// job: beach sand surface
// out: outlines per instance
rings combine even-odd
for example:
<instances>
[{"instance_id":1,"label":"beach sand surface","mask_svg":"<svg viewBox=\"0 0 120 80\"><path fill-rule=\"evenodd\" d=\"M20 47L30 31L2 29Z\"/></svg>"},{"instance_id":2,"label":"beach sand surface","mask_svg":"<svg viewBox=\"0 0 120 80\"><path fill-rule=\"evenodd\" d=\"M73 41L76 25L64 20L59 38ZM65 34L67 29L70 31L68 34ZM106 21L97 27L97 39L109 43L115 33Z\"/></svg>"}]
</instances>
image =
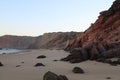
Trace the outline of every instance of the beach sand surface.
<instances>
[{"instance_id":1,"label":"beach sand surface","mask_svg":"<svg viewBox=\"0 0 120 80\"><path fill-rule=\"evenodd\" d=\"M0 67L0 80L43 80L43 76L47 71L51 71L59 75L65 75L67 76L69 80L108 80L107 77L111 77L111 79L109 80L120 80L120 65L116 66L112 66L108 64L96 62L97 61L87 61L80 63L74 64L68 63L70 62L56 61L52 61L55 60L59 60L64 57L70 54L62 50L51 50L41 49L39 50L32 50L28 52L23 52L16 54L8 54L0 55L0 61L5 65L2 67ZM72 69L77 66L77 67L81 67L85 72L84 74L76 74L72 72ZM35 67L33 66L37 63L42 63L46 66L45 67L39 66L41 67ZM41 59L35 58L41 55L45 55L47 57L43 59ZM15 67L18 65L20 65L19 67Z\"/></svg>"}]
</instances>

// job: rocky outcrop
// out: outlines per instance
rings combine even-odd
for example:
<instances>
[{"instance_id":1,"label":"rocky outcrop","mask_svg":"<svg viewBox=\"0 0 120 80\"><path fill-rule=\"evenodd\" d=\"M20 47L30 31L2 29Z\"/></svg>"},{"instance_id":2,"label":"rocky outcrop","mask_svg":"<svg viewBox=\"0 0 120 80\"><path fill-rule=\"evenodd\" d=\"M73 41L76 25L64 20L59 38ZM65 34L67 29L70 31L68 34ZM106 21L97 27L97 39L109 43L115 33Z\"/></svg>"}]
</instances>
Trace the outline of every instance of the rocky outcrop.
<instances>
[{"instance_id":1,"label":"rocky outcrop","mask_svg":"<svg viewBox=\"0 0 120 80\"><path fill-rule=\"evenodd\" d=\"M71 54L65 58L61 60L69 61L73 63L78 62L79 62L90 59L91 60L95 60L99 58L105 58L120 57L120 0L117 0L113 2L113 4L108 10L100 12L100 15L94 24L90 24L92 25L80 36L79 36L70 42L66 48L65 49L65 50L70 51Z\"/></svg>"},{"instance_id":2,"label":"rocky outcrop","mask_svg":"<svg viewBox=\"0 0 120 80\"><path fill-rule=\"evenodd\" d=\"M80 34L82 33L74 32L54 32L52 33L46 33L40 36L36 37L20 36L13 36L9 35L1 36L0 39L0 46L1 50L3 48L13 48L24 49L29 48L27 49L32 49L47 48L55 48L60 49L58 48L63 48L65 47L67 42L72 39L79 35Z\"/></svg>"}]
</instances>

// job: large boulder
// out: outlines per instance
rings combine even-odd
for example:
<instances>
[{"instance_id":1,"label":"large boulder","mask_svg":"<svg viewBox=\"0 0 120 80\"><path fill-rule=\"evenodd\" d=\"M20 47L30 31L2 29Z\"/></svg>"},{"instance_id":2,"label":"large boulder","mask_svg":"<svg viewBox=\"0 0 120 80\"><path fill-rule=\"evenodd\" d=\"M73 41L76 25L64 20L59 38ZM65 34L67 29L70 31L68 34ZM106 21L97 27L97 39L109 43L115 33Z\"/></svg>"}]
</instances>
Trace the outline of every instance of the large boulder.
<instances>
[{"instance_id":1,"label":"large boulder","mask_svg":"<svg viewBox=\"0 0 120 80\"><path fill-rule=\"evenodd\" d=\"M43 80L68 80L68 78L67 77L63 75L59 75L59 76L56 74L50 71L46 72L48 73L45 73L44 77L43 75Z\"/></svg>"}]
</instances>

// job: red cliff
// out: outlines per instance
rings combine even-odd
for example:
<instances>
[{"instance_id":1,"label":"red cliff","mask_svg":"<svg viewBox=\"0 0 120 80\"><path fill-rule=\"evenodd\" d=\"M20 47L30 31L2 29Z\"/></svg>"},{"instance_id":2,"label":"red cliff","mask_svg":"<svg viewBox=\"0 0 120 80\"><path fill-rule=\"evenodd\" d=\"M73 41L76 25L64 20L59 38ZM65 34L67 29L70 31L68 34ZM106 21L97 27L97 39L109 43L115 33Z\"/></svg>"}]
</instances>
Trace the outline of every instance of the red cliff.
<instances>
[{"instance_id":1,"label":"red cliff","mask_svg":"<svg viewBox=\"0 0 120 80\"><path fill-rule=\"evenodd\" d=\"M116 54L116 56L120 56L120 54L117 52L120 52L120 47L119 49L120 45L120 0L115 0L117 1L114 1L112 5L108 10L100 12L100 16L98 18L93 25L92 23L91 26L80 36L79 36L70 42L66 48L64 49L69 51L72 53L64 60L68 60L74 62L78 62L83 61L89 59L97 59L104 56L105 57L114 57ZM107 56L108 55L110 56Z\"/></svg>"}]
</instances>

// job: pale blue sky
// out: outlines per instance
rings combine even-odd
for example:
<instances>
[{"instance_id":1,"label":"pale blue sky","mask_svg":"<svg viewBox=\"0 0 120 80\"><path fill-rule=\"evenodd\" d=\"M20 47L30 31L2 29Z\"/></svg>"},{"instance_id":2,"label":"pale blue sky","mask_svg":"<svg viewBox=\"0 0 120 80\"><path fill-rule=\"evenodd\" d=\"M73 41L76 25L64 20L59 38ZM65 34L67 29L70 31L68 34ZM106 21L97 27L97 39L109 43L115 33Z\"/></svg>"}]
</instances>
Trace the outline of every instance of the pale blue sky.
<instances>
[{"instance_id":1,"label":"pale blue sky","mask_svg":"<svg viewBox=\"0 0 120 80\"><path fill-rule=\"evenodd\" d=\"M109 8L114 0L0 0L0 36L3 35L9 34L12 35L20 35L37 36L47 32L53 32L64 31L62 32L71 31L83 31L87 29L90 25L92 23L94 23L98 16L100 12Z\"/></svg>"}]
</instances>

